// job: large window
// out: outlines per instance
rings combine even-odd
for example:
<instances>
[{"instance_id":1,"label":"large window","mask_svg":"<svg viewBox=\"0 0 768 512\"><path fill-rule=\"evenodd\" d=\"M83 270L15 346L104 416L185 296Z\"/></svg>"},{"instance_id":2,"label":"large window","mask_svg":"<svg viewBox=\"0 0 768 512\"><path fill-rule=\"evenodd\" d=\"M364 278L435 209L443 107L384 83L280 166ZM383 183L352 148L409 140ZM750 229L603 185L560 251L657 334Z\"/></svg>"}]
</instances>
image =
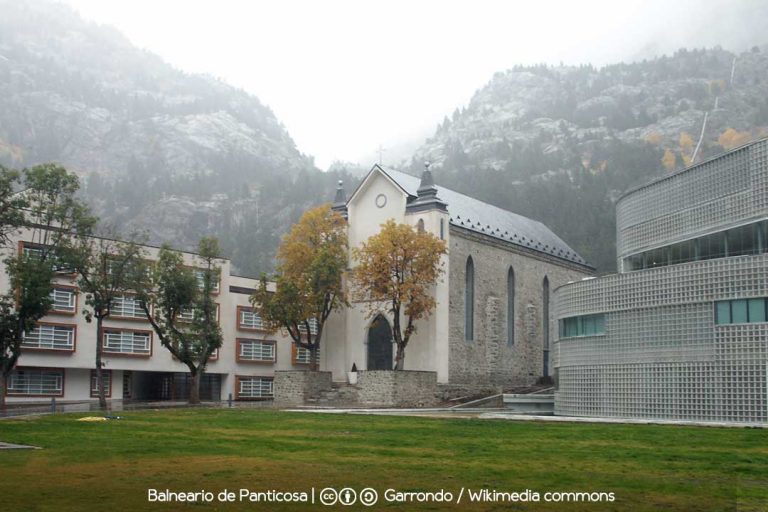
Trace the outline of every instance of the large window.
<instances>
[{"instance_id":1,"label":"large window","mask_svg":"<svg viewBox=\"0 0 768 512\"><path fill-rule=\"evenodd\" d=\"M585 315L561 319L559 323L559 328L560 338L564 338L601 335L605 335L605 314L601 314Z\"/></svg>"},{"instance_id":2,"label":"large window","mask_svg":"<svg viewBox=\"0 0 768 512\"><path fill-rule=\"evenodd\" d=\"M245 307L237 307L238 324L238 329L243 330L264 330L264 326L261 317L255 312L253 308Z\"/></svg>"},{"instance_id":3,"label":"large window","mask_svg":"<svg viewBox=\"0 0 768 512\"><path fill-rule=\"evenodd\" d=\"M472 257L469 256L466 263L465 274L465 340L470 341L474 340L474 267Z\"/></svg>"},{"instance_id":4,"label":"large window","mask_svg":"<svg viewBox=\"0 0 768 512\"><path fill-rule=\"evenodd\" d=\"M515 277L513 268L511 266L508 271L507 280L507 343L510 347L514 344L515 326Z\"/></svg>"},{"instance_id":5,"label":"large window","mask_svg":"<svg viewBox=\"0 0 768 512\"><path fill-rule=\"evenodd\" d=\"M56 369L18 368L9 375L7 393L10 396L63 396L64 386L64 370Z\"/></svg>"},{"instance_id":6,"label":"large window","mask_svg":"<svg viewBox=\"0 0 768 512\"><path fill-rule=\"evenodd\" d=\"M768 299L764 298L752 298L748 299L739 299L720 301L715 302L715 316L716 324L721 325L732 324L755 323L760 323L765 322L768 317Z\"/></svg>"},{"instance_id":7,"label":"large window","mask_svg":"<svg viewBox=\"0 0 768 512\"><path fill-rule=\"evenodd\" d=\"M111 329L105 329L103 341L103 350L108 353L115 354L133 355L142 356L150 356L152 352L152 348L151 343L152 339L152 335L150 331L123 330Z\"/></svg>"},{"instance_id":8,"label":"large window","mask_svg":"<svg viewBox=\"0 0 768 512\"><path fill-rule=\"evenodd\" d=\"M112 375L111 370L102 369L102 384L104 388L105 397L111 397L112 389ZM90 397L98 397L99 395L98 382L96 370L91 370L90 383Z\"/></svg>"},{"instance_id":9,"label":"large window","mask_svg":"<svg viewBox=\"0 0 768 512\"><path fill-rule=\"evenodd\" d=\"M316 335L318 332L318 323L315 318L311 318L308 322L309 326L309 330L312 335ZM306 333L307 328L303 325L305 324L300 324L299 327L299 331L302 333Z\"/></svg>"},{"instance_id":10,"label":"large window","mask_svg":"<svg viewBox=\"0 0 768 512\"><path fill-rule=\"evenodd\" d=\"M726 230L689 240L635 254L624 259L624 270L628 271L639 270L695 261L700 261L725 257L760 254L766 251L766 233L768 233L768 220L754 223Z\"/></svg>"},{"instance_id":11,"label":"large window","mask_svg":"<svg viewBox=\"0 0 768 512\"><path fill-rule=\"evenodd\" d=\"M146 319L146 316L142 307L143 305L141 301L130 295L116 296L112 303L110 313L110 318Z\"/></svg>"},{"instance_id":12,"label":"large window","mask_svg":"<svg viewBox=\"0 0 768 512\"><path fill-rule=\"evenodd\" d=\"M236 376L236 399L264 399L273 398L274 394L273 389L273 377L244 376Z\"/></svg>"},{"instance_id":13,"label":"large window","mask_svg":"<svg viewBox=\"0 0 768 512\"><path fill-rule=\"evenodd\" d=\"M727 237L725 232L718 232L698 239L698 259L701 260L715 259L724 257L728 255L727 246Z\"/></svg>"},{"instance_id":14,"label":"large window","mask_svg":"<svg viewBox=\"0 0 768 512\"><path fill-rule=\"evenodd\" d=\"M56 286L51 292L49 296L52 306L51 313L55 313L72 314L76 313L77 305L77 291L73 288Z\"/></svg>"},{"instance_id":15,"label":"large window","mask_svg":"<svg viewBox=\"0 0 768 512\"><path fill-rule=\"evenodd\" d=\"M237 339L237 360L241 362L261 362L274 363L276 360L276 345L275 341L267 340Z\"/></svg>"},{"instance_id":16,"label":"large window","mask_svg":"<svg viewBox=\"0 0 768 512\"><path fill-rule=\"evenodd\" d=\"M28 242L21 242L21 251L26 257L42 260L44 259L50 263L53 270L58 273L71 273L75 271L70 266L63 264L55 251L52 247Z\"/></svg>"},{"instance_id":17,"label":"large window","mask_svg":"<svg viewBox=\"0 0 768 512\"><path fill-rule=\"evenodd\" d=\"M180 322L185 322L190 323L194 321L195 315L198 309L194 308L183 308L177 313L176 320ZM219 314L220 308L218 302L216 305L216 321L219 322Z\"/></svg>"},{"instance_id":18,"label":"large window","mask_svg":"<svg viewBox=\"0 0 768 512\"><path fill-rule=\"evenodd\" d=\"M75 351L75 339L76 327L72 326L40 323L31 331L24 334L22 343L22 347L29 349Z\"/></svg>"},{"instance_id":19,"label":"large window","mask_svg":"<svg viewBox=\"0 0 768 512\"><path fill-rule=\"evenodd\" d=\"M728 252L728 256L751 255L761 253L759 235L760 229L760 223L757 223L732 229L727 231Z\"/></svg>"},{"instance_id":20,"label":"large window","mask_svg":"<svg viewBox=\"0 0 768 512\"><path fill-rule=\"evenodd\" d=\"M201 291L204 285L204 278L206 270L204 269L196 269L194 270L197 281L198 287ZM217 280L212 283L212 293L219 293L219 288L220 288L218 276L214 274L213 278Z\"/></svg>"},{"instance_id":21,"label":"large window","mask_svg":"<svg viewBox=\"0 0 768 512\"><path fill-rule=\"evenodd\" d=\"M311 354L310 350L302 347L298 347L293 343L292 348L293 364L310 364L311 360ZM320 358L319 349L316 353L316 360L319 364Z\"/></svg>"}]
</instances>

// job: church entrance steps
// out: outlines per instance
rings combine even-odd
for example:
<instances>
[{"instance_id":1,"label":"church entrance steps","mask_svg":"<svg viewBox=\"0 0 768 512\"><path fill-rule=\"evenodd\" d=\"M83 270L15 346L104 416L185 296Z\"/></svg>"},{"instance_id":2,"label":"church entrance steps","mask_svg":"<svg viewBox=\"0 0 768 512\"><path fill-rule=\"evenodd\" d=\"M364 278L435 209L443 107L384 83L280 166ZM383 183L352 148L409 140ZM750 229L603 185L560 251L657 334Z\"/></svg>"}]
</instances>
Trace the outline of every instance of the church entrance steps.
<instances>
[{"instance_id":1,"label":"church entrance steps","mask_svg":"<svg viewBox=\"0 0 768 512\"><path fill-rule=\"evenodd\" d=\"M357 404L359 400L359 390L356 386L345 383L333 382L330 389L321 390L317 393L307 398L306 403L310 405L327 406L331 406L335 407L342 406L348 406Z\"/></svg>"}]
</instances>

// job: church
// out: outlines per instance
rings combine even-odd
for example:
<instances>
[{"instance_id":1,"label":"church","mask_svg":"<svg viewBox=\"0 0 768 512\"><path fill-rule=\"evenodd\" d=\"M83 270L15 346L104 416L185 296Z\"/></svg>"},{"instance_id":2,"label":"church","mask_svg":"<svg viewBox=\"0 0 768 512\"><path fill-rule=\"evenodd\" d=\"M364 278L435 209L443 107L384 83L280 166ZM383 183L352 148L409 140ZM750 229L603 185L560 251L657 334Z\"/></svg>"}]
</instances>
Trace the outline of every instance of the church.
<instances>
[{"instance_id":1,"label":"church","mask_svg":"<svg viewBox=\"0 0 768 512\"><path fill-rule=\"evenodd\" d=\"M435 287L436 308L428 318L420 320L406 350L405 369L436 372L438 385L465 392L530 385L549 378L552 372L550 347L553 336L550 302L553 290L562 285L591 276L595 270L559 237L541 223L436 185L428 165L420 178L376 165L347 199L341 182L332 208L347 218L349 247L356 247L378 232L379 227L389 219L425 230L445 241L448 250L443 262L444 272ZM391 314L384 309L371 315L367 308L355 303L330 317L326 325L320 352L320 369L333 372L333 381L344 381L353 366L359 370L392 370L394 363Z\"/></svg>"}]
</instances>

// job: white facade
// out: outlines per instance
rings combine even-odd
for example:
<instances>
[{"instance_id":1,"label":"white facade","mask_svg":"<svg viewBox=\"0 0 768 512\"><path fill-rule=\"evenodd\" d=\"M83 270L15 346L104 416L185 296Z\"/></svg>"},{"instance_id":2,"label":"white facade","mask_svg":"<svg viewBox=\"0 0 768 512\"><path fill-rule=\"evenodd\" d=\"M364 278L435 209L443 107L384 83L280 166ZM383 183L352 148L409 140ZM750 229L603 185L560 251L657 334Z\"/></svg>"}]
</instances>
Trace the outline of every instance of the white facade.
<instances>
[{"instance_id":1,"label":"white facade","mask_svg":"<svg viewBox=\"0 0 768 512\"><path fill-rule=\"evenodd\" d=\"M358 247L370 237L378 233L381 225L390 220L423 229L446 241L448 252L442 259L443 274L434 288L436 307L430 316L416 323L417 330L405 350L405 370L436 371L438 383L460 385L466 388L489 386L506 387L531 384L547 372L549 348L544 346L549 323L542 306L542 281L551 282L552 289L571 280L590 275L593 269L555 235L541 224L433 184L428 170L421 179L375 166L346 202L340 189L333 208L347 215L351 265L351 248ZM380 314L391 327L393 318L385 303L372 311L369 304L355 303L332 316L324 330L322 369L332 371L334 380L343 381L354 364L358 370L390 369L394 366L395 346L385 353L390 361L373 360L371 354L380 343L372 333ZM482 266L477 269L478 281L470 310L479 329L465 341L463 318L467 310L465 295L464 264L471 253ZM515 311L516 317L511 323L521 325L518 346L507 347L497 334L506 332L506 311ZM507 292L507 273L516 261L518 294ZM511 296L517 305L500 311L498 306L505 303ZM502 272L495 276L497 265L507 262ZM451 261L453 252L463 261ZM534 281L539 283L539 287L527 286Z\"/></svg>"},{"instance_id":2,"label":"white facade","mask_svg":"<svg viewBox=\"0 0 768 512\"><path fill-rule=\"evenodd\" d=\"M347 203L348 219L348 236L351 261L351 247L357 247L379 231L379 227L390 219L416 227L421 219L424 223L424 229L439 237L441 219L443 223L443 238L448 242L448 214L437 210L406 212L408 194L384 172L371 172ZM324 351L326 356L324 368L333 372L335 380L344 380L354 364L360 370L367 370L369 329L375 316L382 314L392 326L392 316L383 304L372 313L366 304L354 304L333 316L327 325ZM449 280L448 257L443 255L442 264L445 272L435 287L437 307L431 316L417 322L417 332L411 337L405 353L405 370L434 371L438 373L438 382L448 382L448 284Z\"/></svg>"},{"instance_id":3,"label":"white facade","mask_svg":"<svg viewBox=\"0 0 768 512\"><path fill-rule=\"evenodd\" d=\"M96 348L96 322L88 323L82 313L86 298L77 292L75 275L59 274L55 281L57 288L56 304L58 308L41 319L42 332L27 336L16 370L9 380L8 403L52 399L68 401L91 400L95 395L91 390ZM203 397L214 400L225 399L231 394L233 398L242 400L271 398L271 382L275 369L303 369L308 365L300 361L303 354L297 355L290 338L280 333L271 334L260 328L260 321L251 314L250 295L258 284L257 280L230 275L230 261L223 259L218 262L221 268L221 279L216 297L224 343L207 366L207 380L203 381ZM109 380L108 396L112 399L183 399L187 367L178 361L163 347L143 314L132 315L131 299L126 299L121 310L125 317L112 316L104 320L105 333L103 361ZM191 267L203 265L195 254L184 253L185 260ZM0 275L0 287L6 291L9 287L8 276L3 271ZM159 249L145 246L146 258L155 259ZM19 251L29 238L29 232L18 236Z\"/></svg>"}]
</instances>

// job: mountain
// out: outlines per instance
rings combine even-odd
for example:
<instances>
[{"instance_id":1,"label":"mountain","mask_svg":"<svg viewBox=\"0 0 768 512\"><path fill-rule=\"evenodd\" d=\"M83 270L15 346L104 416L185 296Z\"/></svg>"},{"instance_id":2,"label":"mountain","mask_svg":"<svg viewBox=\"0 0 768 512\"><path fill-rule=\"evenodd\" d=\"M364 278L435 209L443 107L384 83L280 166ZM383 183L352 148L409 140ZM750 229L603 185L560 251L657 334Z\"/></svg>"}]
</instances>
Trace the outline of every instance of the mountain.
<instances>
[{"instance_id":1,"label":"mountain","mask_svg":"<svg viewBox=\"0 0 768 512\"><path fill-rule=\"evenodd\" d=\"M751 139L768 135L768 49L755 47L738 55L719 48L703 50L680 50L673 55L632 63L622 63L598 69L588 65L572 67L522 66L495 75L468 103L439 124L434 134L416 152L406 167L413 173L418 173L426 160L432 162L436 180L443 185L544 222L602 272L615 271L614 201L626 190L656 176L690 165L695 154L696 163Z\"/></svg>"},{"instance_id":2,"label":"mountain","mask_svg":"<svg viewBox=\"0 0 768 512\"><path fill-rule=\"evenodd\" d=\"M82 177L84 196L103 220L129 230L147 230L152 243L168 242L181 249L193 249L200 236L215 233L239 272L250 275L271 270L279 238L307 207L332 199L337 180L344 179L349 192L367 167L339 161L323 174L309 156L302 154L272 111L252 95L208 76L180 72L147 51L138 49L115 30L83 21L71 8L50 0L0 1L0 164L21 168L50 160L59 162ZM522 66L498 73L469 102L443 121L402 167L417 176L428 159L440 184L545 223L602 272L615 270L614 202L624 191L653 177L696 162L768 132L768 49L756 47L737 55L721 48L687 50L650 60L606 66ZM394 155L383 153L389 165Z\"/></svg>"},{"instance_id":3,"label":"mountain","mask_svg":"<svg viewBox=\"0 0 768 512\"><path fill-rule=\"evenodd\" d=\"M279 237L307 206L332 199L336 181L346 174L319 172L311 157L302 154L270 109L253 96L208 76L182 73L149 52L138 49L114 29L83 21L70 7L47 0L0 0L0 163L18 168L48 161L58 161L83 179L85 196L103 220L131 230L147 230L152 243L168 242L179 248L192 249L201 235L216 234L238 270L251 275L271 268Z\"/></svg>"}]
</instances>

